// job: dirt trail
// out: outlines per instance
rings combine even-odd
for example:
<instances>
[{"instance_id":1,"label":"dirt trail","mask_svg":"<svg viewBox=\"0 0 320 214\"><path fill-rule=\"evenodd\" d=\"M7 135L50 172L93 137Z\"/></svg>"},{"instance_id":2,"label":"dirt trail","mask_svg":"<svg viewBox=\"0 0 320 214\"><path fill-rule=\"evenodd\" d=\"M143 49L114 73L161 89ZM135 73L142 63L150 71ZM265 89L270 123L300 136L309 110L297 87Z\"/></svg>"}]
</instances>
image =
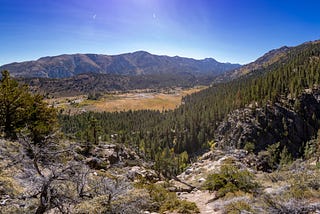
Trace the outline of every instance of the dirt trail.
<instances>
[{"instance_id":1,"label":"dirt trail","mask_svg":"<svg viewBox=\"0 0 320 214\"><path fill-rule=\"evenodd\" d=\"M222 212L216 211L214 210L214 206L213 202L209 203L207 202L210 201L213 197L214 199L214 194L213 194L208 191L202 191L198 190L190 193L181 193L179 196L179 198L183 199L196 203L199 209L201 214L219 214Z\"/></svg>"}]
</instances>

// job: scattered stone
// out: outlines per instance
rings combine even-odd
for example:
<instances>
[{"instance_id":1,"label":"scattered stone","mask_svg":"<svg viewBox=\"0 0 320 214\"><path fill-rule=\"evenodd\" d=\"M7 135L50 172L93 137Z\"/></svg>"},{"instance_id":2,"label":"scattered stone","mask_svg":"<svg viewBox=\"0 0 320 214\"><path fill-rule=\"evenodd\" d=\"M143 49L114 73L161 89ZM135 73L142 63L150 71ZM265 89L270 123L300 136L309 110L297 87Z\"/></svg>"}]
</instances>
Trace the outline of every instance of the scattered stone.
<instances>
[{"instance_id":1,"label":"scattered stone","mask_svg":"<svg viewBox=\"0 0 320 214\"><path fill-rule=\"evenodd\" d=\"M201 183L205 182L206 180L207 179L200 177L202 178L198 179L198 182Z\"/></svg>"},{"instance_id":2,"label":"scattered stone","mask_svg":"<svg viewBox=\"0 0 320 214\"><path fill-rule=\"evenodd\" d=\"M185 174L188 175L192 173L193 171L193 169L191 168L189 168L185 170Z\"/></svg>"}]
</instances>

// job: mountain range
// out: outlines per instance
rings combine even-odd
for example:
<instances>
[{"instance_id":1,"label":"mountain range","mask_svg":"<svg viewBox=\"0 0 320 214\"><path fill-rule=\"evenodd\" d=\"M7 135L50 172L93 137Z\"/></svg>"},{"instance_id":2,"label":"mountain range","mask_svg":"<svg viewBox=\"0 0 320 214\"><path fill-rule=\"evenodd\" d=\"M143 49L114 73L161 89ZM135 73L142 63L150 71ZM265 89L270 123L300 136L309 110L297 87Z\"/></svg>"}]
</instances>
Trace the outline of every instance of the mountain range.
<instances>
[{"instance_id":1,"label":"mountain range","mask_svg":"<svg viewBox=\"0 0 320 214\"><path fill-rule=\"evenodd\" d=\"M19 80L29 85L32 91L60 96L83 94L87 94L93 91L104 92L118 90L122 91L136 89L174 87L191 87L197 85L209 85L212 83L227 82L241 77L253 75L258 75L291 60L289 55L311 44L316 44L320 41L307 42L297 47L289 47L285 46L268 52L253 62L242 66L236 64L224 63L220 63L213 59L209 58L202 60L197 60L189 58L161 56L154 55L142 51L114 56L87 54L64 55L53 57L45 57L35 61L8 64L0 67L0 70L7 69L14 77L20 77Z\"/></svg>"},{"instance_id":2,"label":"mountain range","mask_svg":"<svg viewBox=\"0 0 320 214\"><path fill-rule=\"evenodd\" d=\"M0 107L1 113L0 132L0 197L1 213L152 213L320 213L320 146L320 41L305 43L295 47L284 47L270 51L254 62L224 73L218 77L219 81L200 91L183 97L180 106L173 110L160 112L151 110L107 112L82 112L77 115L62 109L58 115L42 101L40 96L24 93L25 88L20 86L7 75L5 81L0 82ZM160 70L151 73L137 72L117 74L84 73L65 78L26 78L18 79L53 92L60 90L88 92L92 90L122 90L139 87L156 87L162 84L177 85L185 81L189 84L199 79L197 72L165 73ZM70 100L70 104L77 106L78 102ZM18 135L18 140L9 136ZM142 64L153 60L142 60Z\"/></svg>"},{"instance_id":3,"label":"mountain range","mask_svg":"<svg viewBox=\"0 0 320 214\"><path fill-rule=\"evenodd\" d=\"M84 73L97 73L113 75L143 75L166 74L174 74L187 73L198 76L205 75L215 76L223 73L226 71L235 69L240 67L240 64L221 63L211 58L207 58L202 60L196 60L191 58L162 56L154 55L144 51L137 51L137 52L115 55L83 54L62 55L49 57L44 57L34 61L29 61L18 63L17 62L1 66L0 70L9 70L12 76L19 77L34 77L63 78L70 77Z\"/></svg>"}]
</instances>

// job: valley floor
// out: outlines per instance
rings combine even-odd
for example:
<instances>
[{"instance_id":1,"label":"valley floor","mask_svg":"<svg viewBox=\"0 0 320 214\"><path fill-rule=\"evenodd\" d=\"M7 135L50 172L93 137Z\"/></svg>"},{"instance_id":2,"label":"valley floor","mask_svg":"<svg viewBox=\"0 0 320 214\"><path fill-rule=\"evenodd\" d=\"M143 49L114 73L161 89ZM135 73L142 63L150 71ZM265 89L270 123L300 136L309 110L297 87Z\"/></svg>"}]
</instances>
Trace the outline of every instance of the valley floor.
<instances>
[{"instance_id":1,"label":"valley floor","mask_svg":"<svg viewBox=\"0 0 320 214\"><path fill-rule=\"evenodd\" d=\"M88 111L103 112L103 111L112 112L120 111L137 110L157 110L161 111L166 110L171 110L176 108L181 105L182 98L187 95L197 92L206 88L205 86L197 86L197 87L185 89L180 88L168 89L156 90L158 91L145 89L146 90L137 90L126 92L121 92L106 94L101 94L101 96L98 100L88 99L88 95L83 95L71 97L64 97L48 99L47 100L48 103L62 110L66 113L70 113L75 114Z\"/></svg>"}]
</instances>

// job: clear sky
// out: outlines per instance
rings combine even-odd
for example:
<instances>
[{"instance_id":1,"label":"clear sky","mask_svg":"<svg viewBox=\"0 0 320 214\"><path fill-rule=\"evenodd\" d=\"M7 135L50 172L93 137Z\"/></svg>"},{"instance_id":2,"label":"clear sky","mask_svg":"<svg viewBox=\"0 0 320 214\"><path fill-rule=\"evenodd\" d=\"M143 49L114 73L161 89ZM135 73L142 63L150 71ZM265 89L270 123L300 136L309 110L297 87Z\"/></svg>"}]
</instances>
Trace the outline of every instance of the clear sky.
<instances>
[{"instance_id":1,"label":"clear sky","mask_svg":"<svg viewBox=\"0 0 320 214\"><path fill-rule=\"evenodd\" d=\"M144 50L151 53L172 56L176 55L200 59L208 57L212 57L223 62L248 63L270 50L284 45L293 46L307 41L320 39L320 1L314 0L177 0L0 0L0 65L16 61L34 60L43 56L50 56L68 53L89 53L116 54Z\"/></svg>"}]
</instances>

